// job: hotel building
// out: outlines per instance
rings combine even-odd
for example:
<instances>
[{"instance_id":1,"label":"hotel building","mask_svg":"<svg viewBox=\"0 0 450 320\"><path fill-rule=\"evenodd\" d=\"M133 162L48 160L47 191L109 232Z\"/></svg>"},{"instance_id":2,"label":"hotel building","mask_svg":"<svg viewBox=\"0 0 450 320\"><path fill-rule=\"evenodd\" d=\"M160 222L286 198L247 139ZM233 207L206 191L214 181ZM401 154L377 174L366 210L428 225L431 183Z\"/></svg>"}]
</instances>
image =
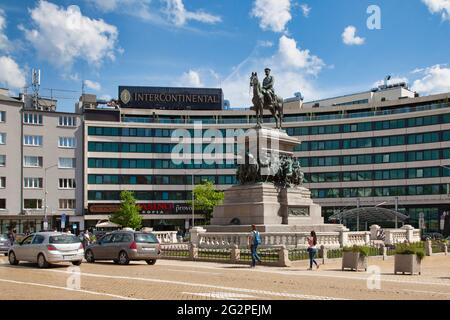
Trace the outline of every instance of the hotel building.
<instances>
[{"instance_id":1,"label":"hotel building","mask_svg":"<svg viewBox=\"0 0 450 320\"><path fill-rule=\"evenodd\" d=\"M427 231L438 232L440 215L449 210L450 156L450 93L421 97L409 89L405 83L384 85L370 91L305 103L298 97L285 100L284 115L284 128L289 135L299 137L303 142L294 152L301 160L306 179L305 186L311 190L316 202L320 204L326 219L333 214L359 206L382 206L398 210L410 216L410 223L417 227L422 216ZM120 100L115 108L100 108L94 96L82 96L78 107L84 112L84 166L84 204L86 225L90 226L116 208L121 190L133 190L142 206L145 225L157 228L172 225L188 228L192 223L190 207L185 202L191 198L192 176L195 184L206 179L213 181L219 189L223 190L236 183L235 174L236 165L231 163L206 163L174 164L170 157L173 147L172 132L177 129L186 129L192 132L200 122L204 131L211 129L220 130L224 135L227 129L249 129L255 125L254 112L248 109L223 109L221 93L205 92L219 97L195 104L180 95L193 93L192 89L119 87ZM273 122L267 114L265 126L274 126ZM196 214L195 221L202 223L204 216Z\"/></svg>"},{"instance_id":2,"label":"hotel building","mask_svg":"<svg viewBox=\"0 0 450 320\"><path fill-rule=\"evenodd\" d=\"M171 137L176 129L196 134L201 123L200 138L209 129L217 130L225 136L229 130L251 129L256 123L254 112L249 109L226 109L221 89L166 88L144 87L119 87L119 101L108 105L89 94L82 95L73 113L57 112L55 101L41 99L36 109L30 96L11 97L5 92L0 92L0 228L3 233L12 225L20 232L40 230L46 220L50 228L61 228L61 218L66 220L65 225L78 230L94 226L117 209L121 190L133 190L140 206L144 225L160 230L177 227L187 228L192 225L192 212L188 202L191 198L192 186L204 180L213 181L218 189L224 190L236 183L234 161L214 162L202 160L202 152L207 145L192 149L196 161L188 163L174 163L172 153L176 144ZM302 142L295 150L295 156L300 159L305 173L305 186L311 190L313 198L321 205L325 221L333 214L357 207L381 206L397 210L410 216L409 223L417 227L422 216L427 232L440 232L440 216L450 209L450 92L421 97L402 84L382 85L370 91L305 103L298 97L285 100L284 113L284 128L289 135L299 137ZM196 226L205 222L205 214L196 210L194 218ZM223 147L226 158L234 158L235 150ZM275 126L268 113L265 117L265 126Z\"/></svg>"}]
</instances>

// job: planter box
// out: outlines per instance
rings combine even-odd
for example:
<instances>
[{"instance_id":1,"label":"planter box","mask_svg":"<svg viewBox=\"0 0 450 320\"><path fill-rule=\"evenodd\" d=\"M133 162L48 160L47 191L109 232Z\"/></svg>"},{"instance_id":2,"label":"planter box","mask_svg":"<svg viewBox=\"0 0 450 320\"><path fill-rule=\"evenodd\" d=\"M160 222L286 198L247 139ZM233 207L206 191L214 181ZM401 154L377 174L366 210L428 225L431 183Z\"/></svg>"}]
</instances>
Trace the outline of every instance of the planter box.
<instances>
[{"instance_id":1,"label":"planter box","mask_svg":"<svg viewBox=\"0 0 450 320\"><path fill-rule=\"evenodd\" d=\"M396 254L395 257L395 262L394 273L396 274L400 272L401 274L409 273L412 275L418 273L420 276L421 272L421 260L414 254L403 255L401 254Z\"/></svg>"},{"instance_id":2,"label":"planter box","mask_svg":"<svg viewBox=\"0 0 450 320\"><path fill-rule=\"evenodd\" d=\"M361 269L367 271L367 263L368 259L366 256L362 256L359 252L343 252L342 265L342 270L349 269L357 271Z\"/></svg>"}]
</instances>

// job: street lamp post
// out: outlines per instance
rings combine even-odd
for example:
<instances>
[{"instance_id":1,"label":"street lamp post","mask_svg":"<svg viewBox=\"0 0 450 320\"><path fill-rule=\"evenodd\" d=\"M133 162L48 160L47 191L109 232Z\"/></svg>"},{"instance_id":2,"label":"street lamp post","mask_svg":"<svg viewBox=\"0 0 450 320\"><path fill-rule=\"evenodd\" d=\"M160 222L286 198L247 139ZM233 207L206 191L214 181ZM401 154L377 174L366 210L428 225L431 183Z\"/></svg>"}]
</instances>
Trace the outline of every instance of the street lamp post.
<instances>
[{"instance_id":1,"label":"street lamp post","mask_svg":"<svg viewBox=\"0 0 450 320\"><path fill-rule=\"evenodd\" d=\"M206 169L200 169L191 173L191 190L192 188L191 194L191 198L192 206L191 204L192 210L192 227L196 226L195 225L195 209L194 200L195 202L194 195L194 186L195 188L194 178L196 173L199 173L205 170Z\"/></svg>"}]
</instances>

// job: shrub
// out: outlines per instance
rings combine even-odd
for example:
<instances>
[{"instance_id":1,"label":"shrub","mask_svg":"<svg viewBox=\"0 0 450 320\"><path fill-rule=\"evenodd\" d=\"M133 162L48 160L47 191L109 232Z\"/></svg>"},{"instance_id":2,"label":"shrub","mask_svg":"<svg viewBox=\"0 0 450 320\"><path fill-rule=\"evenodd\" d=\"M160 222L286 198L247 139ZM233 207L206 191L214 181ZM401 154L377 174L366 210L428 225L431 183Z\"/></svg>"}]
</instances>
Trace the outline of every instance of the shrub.
<instances>
[{"instance_id":1,"label":"shrub","mask_svg":"<svg viewBox=\"0 0 450 320\"><path fill-rule=\"evenodd\" d=\"M423 247L420 247L416 245L401 244L403 245L398 245L395 251L396 254L407 255L415 254L419 259L420 260L422 260L425 256L425 252Z\"/></svg>"},{"instance_id":2,"label":"shrub","mask_svg":"<svg viewBox=\"0 0 450 320\"><path fill-rule=\"evenodd\" d=\"M366 257L369 256L370 252L370 248L366 246L359 246L355 245L351 247L345 247L344 246L343 251L346 252L360 253L360 256Z\"/></svg>"}]
</instances>

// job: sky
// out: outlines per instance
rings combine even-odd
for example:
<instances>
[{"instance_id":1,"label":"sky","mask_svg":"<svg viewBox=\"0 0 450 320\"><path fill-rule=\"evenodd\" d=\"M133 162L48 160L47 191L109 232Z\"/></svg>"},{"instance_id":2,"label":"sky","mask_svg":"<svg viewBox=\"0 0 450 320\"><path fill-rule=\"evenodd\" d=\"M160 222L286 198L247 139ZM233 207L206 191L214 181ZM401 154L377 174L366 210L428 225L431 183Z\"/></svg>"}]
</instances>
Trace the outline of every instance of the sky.
<instances>
[{"instance_id":1,"label":"sky","mask_svg":"<svg viewBox=\"0 0 450 320\"><path fill-rule=\"evenodd\" d=\"M265 67L270 67L275 80L275 91L284 98L293 97L298 91L308 101L369 90L379 84L386 75L392 75L394 81L406 81L412 89L424 95L450 91L450 0L182 0L0 0L0 87L8 87L13 95L24 91L25 86L30 93L31 69L41 69L41 96L57 98L59 111L73 111L75 103L82 91L94 94L103 99L117 98L119 85L203 87L223 88L225 99L229 100L232 107L248 107L251 103L248 80L254 70L262 81Z\"/></svg>"}]
</instances>

